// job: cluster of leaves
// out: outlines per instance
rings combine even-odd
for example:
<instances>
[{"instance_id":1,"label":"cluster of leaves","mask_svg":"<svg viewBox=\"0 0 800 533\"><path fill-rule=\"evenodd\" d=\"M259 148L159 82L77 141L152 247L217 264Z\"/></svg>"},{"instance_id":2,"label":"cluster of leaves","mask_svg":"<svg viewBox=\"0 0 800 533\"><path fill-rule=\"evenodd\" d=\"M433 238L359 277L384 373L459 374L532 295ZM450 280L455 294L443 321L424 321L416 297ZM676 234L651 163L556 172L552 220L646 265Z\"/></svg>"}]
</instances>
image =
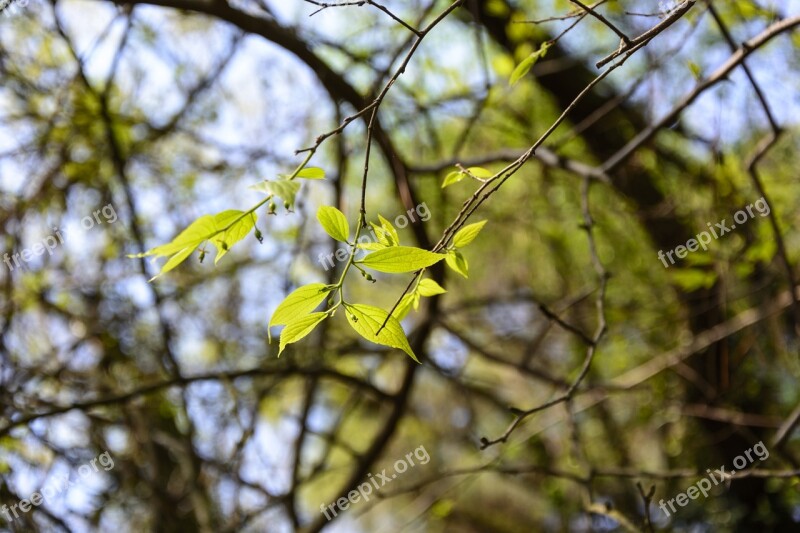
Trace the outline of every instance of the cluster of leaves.
<instances>
[{"instance_id":1,"label":"cluster of leaves","mask_svg":"<svg viewBox=\"0 0 800 533\"><path fill-rule=\"evenodd\" d=\"M325 319L333 317L339 308L343 308L347 321L355 332L368 341L403 351L419 363L399 322L413 309L418 309L421 298L434 296L447 292L437 282L422 276L425 269L443 260L451 268L463 276L468 277L468 264L459 249L469 244L476 238L486 221L467 225L456 233L450 246L441 253L410 246L403 246L396 228L386 219L379 215L379 224L371 222L377 242L360 242L359 237L365 223L365 215L361 214L351 239L350 225L345 215L333 206L321 206L317 213L317 219L328 235L350 247L349 259L338 282L334 284L313 283L299 287L287 296L274 312L268 327L284 326L280 336L279 356L289 344L295 343L307 336ZM268 202L268 214L275 214L274 196L282 199L287 210L291 212L300 184L295 178L324 179L324 170L305 166L306 160L292 175L280 175L278 180L266 180L250 188L267 194L266 198L247 211L227 210L217 214L202 216L190 225L169 243L129 257L170 257L156 278L174 269L200 247L209 241L217 250L215 264L237 243L255 228L257 240L262 241L262 235L256 226L258 209ZM377 281L367 270L389 274L418 273L413 289L402 296L392 313L370 305L346 302L344 295L344 283L351 268L357 269L365 279L373 283ZM473 168L462 172L478 179L491 173L485 169ZM368 255L358 258L358 251L368 251ZM325 311L316 310L326 300ZM200 252L201 262L206 252L203 247Z\"/></svg>"},{"instance_id":2,"label":"cluster of leaves","mask_svg":"<svg viewBox=\"0 0 800 533\"><path fill-rule=\"evenodd\" d=\"M460 255L463 264L453 259L454 254L458 254L457 246L464 246L474 240L485 221L462 228L455 237L453 248L443 253L436 253L416 247L402 245L396 228L386 219L379 215L379 224L371 223L377 242L359 242L359 236L364 223L364 215L360 217L351 241L350 226L345 215L335 207L321 206L317 214L317 219L329 236L350 246L349 259L338 282L331 285L316 283L303 286L293 292L279 305L270 321L269 326L285 325L281 333L279 354L287 345L301 340L325 319L334 316L339 307L343 307L348 324L362 337L376 344L401 349L419 363L408 341L400 322L412 308L417 309L421 298L446 293L445 289L432 279L423 278L421 272L444 259L450 265L458 265L457 271L466 276L466 263ZM414 288L402 297L392 313L370 305L346 302L344 295L344 282L351 267L359 270L364 278L372 282L376 281L366 269L391 274L420 272ZM320 312L313 312L327 299L327 310ZM370 251L364 258L356 258L359 250Z\"/></svg>"},{"instance_id":3,"label":"cluster of leaves","mask_svg":"<svg viewBox=\"0 0 800 533\"><path fill-rule=\"evenodd\" d=\"M314 167L305 168L301 165L292 175L280 175L278 180L266 180L250 187L252 189L267 194L266 198L247 211L227 210L214 215L205 215L197 219L169 243L151 249L139 254L128 255L133 258L148 257L170 257L160 271L151 281L172 270L181 264L196 250L200 247L200 262L204 260L206 252L205 243L211 243L216 249L215 265L229 251L232 246L242 240L255 228L255 236L260 242L264 239L256 225L258 216L256 212L263 204L268 204L268 214L275 215L277 206L273 198L277 197L283 200L284 206L288 212L292 210L300 184L294 178L313 179L325 179L324 170Z\"/></svg>"},{"instance_id":4,"label":"cluster of leaves","mask_svg":"<svg viewBox=\"0 0 800 533\"><path fill-rule=\"evenodd\" d=\"M446 258L447 265L452 269L464 277L468 278L468 264L466 260L459 250L469 244L476 238L486 221L486 220L465 226L457 232L453 239L453 245L448 248ZM459 170L453 171L447 174L444 179L441 187L445 188L460 182L464 179L468 177L483 183L492 180L497 176L491 171L481 167L475 167L465 168L459 167Z\"/></svg>"}]
</instances>

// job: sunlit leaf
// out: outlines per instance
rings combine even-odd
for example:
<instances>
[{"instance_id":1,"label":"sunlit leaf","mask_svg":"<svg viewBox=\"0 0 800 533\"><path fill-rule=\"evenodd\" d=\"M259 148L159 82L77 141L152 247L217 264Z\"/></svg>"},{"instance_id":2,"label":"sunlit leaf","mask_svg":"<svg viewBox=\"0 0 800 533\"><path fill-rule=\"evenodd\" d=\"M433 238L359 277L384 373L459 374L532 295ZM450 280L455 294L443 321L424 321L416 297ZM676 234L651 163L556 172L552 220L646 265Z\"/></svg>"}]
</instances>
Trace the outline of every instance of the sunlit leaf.
<instances>
[{"instance_id":1,"label":"sunlit leaf","mask_svg":"<svg viewBox=\"0 0 800 533\"><path fill-rule=\"evenodd\" d=\"M466 169L467 173L477 178L485 179L494 176L494 173L491 171L482 167L470 167Z\"/></svg>"},{"instance_id":2,"label":"sunlit leaf","mask_svg":"<svg viewBox=\"0 0 800 533\"><path fill-rule=\"evenodd\" d=\"M438 254L419 248L403 246L395 246L375 251L366 256L360 263L367 267L380 272L393 273L398 273L411 272L428 267L440 261L446 257L442 254Z\"/></svg>"},{"instance_id":3,"label":"sunlit leaf","mask_svg":"<svg viewBox=\"0 0 800 533\"><path fill-rule=\"evenodd\" d=\"M532 53L517 65L510 77L509 83L512 85L516 84L519 80L527 74L536 63L540 59L546 55L547 51L552 44L548 42L544 42L538 50Z\"/></svg>"},{"instance_id":4,"label":"sunlit leaf","mask_svg":"<svg viewBox=\"0 0 800 533\"><path fill-rule=\"evenodd\" d=\"M320 283L312 283L298 288L287 296L276 309L271 318L269 323L269 327L286 324L313 311L318 305L324 301L332 289L330 286Z\"/></svg>"},{"instance_id":5,"label":"sunlit leaf","mask_svg":"<svg viewBox=\"0 0 800 533\"><path fill-rule=\"evenodd\" d=\"M378 242L365 242L363 243L358 243L357 248L369 251L373 251L382 249L387 247L386 245Z\"/></svg>"},{"instance_id":6,"label":"sunlit leaf","mask_svg":"<svg viewBox=\"0 0 800 533\"><path fill-rule=\"evenodd\" d=\"M218 250L215 259L215 264L229 251L232 246L248 235L255 225L257 216L253 213L246 213L242 211L234 210L228 210L215 215L213 221L216 227L221 230L210 240Z\"/></svg>"},{"instance_id":7,"label":"sunlit leaf","mask_svg":"<svg viewBox=\"0 0 800 533\"><path fill-rule=\"evenodd\" d=\"M194 252L196 248L189 246L170 257L170 259L165 263L160 272L148 281L152 281L177 267Z\"/></svg>"},{"instance_id":8,"label":"sunlit leaf","mask_svg":"<svg viewBox=\"0 0 800 533\"><path fill-rule=\"evenodd\" d=\"M377 344L401 349L417 362L419 361L410 346L406 336L398 319L393 316L389 316L387 312L379 308L362 304L345 304L347 319L353 329L366 340ZM385 321L386 327L380 328Z\"/></svg>"},{"instance_id":9,"label":"sunlit leaf","mask_svg":"<svg viewBox=\"0 0 800 533\"><path fill-rule=\"evenodd\" d=\"M414 298L414 294L404 294L397 306L391 315L399 320L403 320L408 314L411 310Z\"/></svg>"},{"instance_id":10,"label":"sunlit leaf","mask_svg":"<svg viewBox=\"0 0 800 533\"><path fill-rule=\"evenodd\" d=\"M266 180L248 187L251 189L258 191L268 195L274 195L289 203L290 207L294 205L296 195L300 187L300 183L296 181L292 181L285 179L279 180Z\"/></svg>"},{"instance_id":11,"label":"sunlit leaf","mask_svg":"<svg viewBox=\"0 0 800 533\"><path fill-rule=\"evenodd\" d=\"M452 251L447 254L446 259L446 264L452 269L464 277L468 279L468 265L466 260L460 252L456 251Z\"/></svg>"},{"instance_id":12,"label":"sunlit leaf","mask_svg":"<svg viewBox=\"0 0 800 533\"><path fill-rule=\"evenodd\" d=\"M436 295L442 294L448 292L443 288L435 281L431 279L422 279L417 288L417 292L421 295L425 297L430 297Z\"/></svg>"},{"instance_id":13,"label":"sunlit leaf","mask_svg":"<svg viewBox=\"0 0 800 533\"><path fill-rule=\"evenodd\" d=\"M442 184L441 188L445 188L461 181L466 177L466 174L460 171L454 171L447 174Z\"/></svg>"},{"instance_id":14,"label":"sunlit leaf","mask_svg":"<svg viewBox=\"0 0 800 533\"><path fill-rule=\"evenodd\" d=\"M349 237L349 224L344 214L336 208L331 206L321 206L317 213L317 218L325 231L333 238L338 241L347 242Z\"/></svg>"},{"instance_id":15,"label":"sunlit leaf","mask_svg":"<svg viewBox=\"0 0 800 533\"><path fill-rule=\"evenodd\" d=\"M392 246L396 246L400 245L400 241L399 236L397 231L391 223L391 222L386 219L380 215L378 215L381 226L386 232L387 236L390 240Z\"/></svg>"},{"instance_id":16,"label":"sunlit leaf","mask_svg":"<svg viewBox=\"0 0 800 533\"><path fill-rule=\"evenodd\" d=\"M316 312L305 316L301 316L287 323L280 336L279 357L286 345L297 342L312 332L315 327L329 316L327 312Z\"/></svg>"},{"instance_id":17,"label":"sunlit leaf","mask_svg":"<svg viewBox=\"0 0 800 533\"><path fill-rule=\"evenodd\" d=\"M134 257L154 256L158 257L169 256L170 258L157 276L152 277L151 281L175 268L188 258L194 250L205 241L210 240L218 250L215 263L219 261L234 244L238 242L248 234L255 225L256 219L255 214L237 210L227 210L215 215L205 215L197 219L184 230L169 243L155 247L143 253L129 256Z\"/></svg>"},{"instance_id":18,"label":"sunlit leaf","mask_svg":"<svg viewBox=\"0 0 800 533\"><path fill-rule=\"evenodd\" d=\"M325 179L325 172L323 169L316 167L306 167L297 173L296 177L299 178L310 179L314 180Z\"/></svg>"},{"instance_id":19,"label":"sunlit leaf","mask_svg":"<svg viewBox=\"0 0 800 533\"><path fill-rule=\"evenodd\" d=\"M465 226L457 232L453 240L453 245L458 248L466 246L472 242L477 236L487 221L485 220Z\"/></svg>"}]
</instances>

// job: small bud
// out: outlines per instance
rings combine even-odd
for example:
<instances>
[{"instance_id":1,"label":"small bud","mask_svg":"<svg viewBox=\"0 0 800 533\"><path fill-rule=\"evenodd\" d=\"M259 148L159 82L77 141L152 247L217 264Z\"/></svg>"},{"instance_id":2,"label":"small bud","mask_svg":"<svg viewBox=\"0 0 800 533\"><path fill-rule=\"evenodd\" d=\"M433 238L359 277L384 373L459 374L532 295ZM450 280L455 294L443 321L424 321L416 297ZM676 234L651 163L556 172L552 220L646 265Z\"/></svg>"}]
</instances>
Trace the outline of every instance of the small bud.
<instances>
[{"instance_id":1,"label":"small bud","mask_svg":"<svg viewBox=\"0 0 800 533\"><path fill-rule=\"evenodd\" d=\"M201 248L199 258L199 262L202 264L204 260L206 254L206 250Z\"/></svg>"},{"instance_id":2,"label":"small bud","mask_svg":"<svg viewBox=\"0 0 800 533\"><path fill-rule=\"evenodd\" d=\"M291 205L288 201L284 201L284 208L288 211L290 211Z\"/></svg>"},{"instance_id":3,"label":"small bud","mask_svg":"<svg viewBox=\"0 0 800 533\"><path fill-rule=\"evenodd\" d=\"M258 228L255 228L255 236L259 243L263 243L263 236L261 232Z\"/></svg>"},{"instance_id":4,"label":"small bud","mask_svg":"<svg viewBox=\"0 0 800 533\"><path fill-rule=\"evenodd\" d=\"M276 213L276 207L277 207L274 201L270 201L268 205L268 214L271 215L275 215Z\"/></svg>"},{"instance_id":5,"label":"small bud","mask_svg":"<svg viewBox=\"0 0 800 533\"><path fill-rule=\"evenodd\" d=\"M364 278L369 281L373 283L377 282L376 281L369 273L362 271L361 273Z\"/></svg>"},{"instance_id":6,"label":"small bud","mask_svg":"<svg viewBox=\"0 0 800 533\"><path fill-rule=\"evenodd\" d=\"M227 251L229 248L227 243L223 241L221 244L222 249L225 251Z\"/></svg>"}]
</instances>

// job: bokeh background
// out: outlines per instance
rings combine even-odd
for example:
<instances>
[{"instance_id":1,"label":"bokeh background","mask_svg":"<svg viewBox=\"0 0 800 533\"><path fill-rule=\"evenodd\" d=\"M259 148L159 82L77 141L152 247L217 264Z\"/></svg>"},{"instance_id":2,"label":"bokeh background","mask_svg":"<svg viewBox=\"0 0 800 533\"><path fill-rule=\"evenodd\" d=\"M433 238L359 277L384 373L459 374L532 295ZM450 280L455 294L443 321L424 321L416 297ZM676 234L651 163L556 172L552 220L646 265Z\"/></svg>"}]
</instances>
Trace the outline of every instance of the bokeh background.
<instances>
[{"instance_id":1,"label":"bokeh background","mask_svg":"<svg viewBox=\"0 0 800 533\"><path fill-rule=\"evenodd\" d=\"M267 338L269 316L289 291L305 283L338 279L318 258L337 248L314 218L319 205L337 205L355 225L361 194L368 125L360 118L323 142L310 163L326 169L327 180L303 183L294 211L258 212L263 244L251 234L218 263L197 256L151 283L161 265L127 257L168 241L200 215L249 207L262 198L248 186L296 168L303 149L369 104L398 70L419 33L432 22L451 5L448 1L321 2L255 0L33 1L0 12L0 253L12 256L58 235L57 246L20 264L0 263L0 505L12 505L67 475L75 484L16 520L0 515L3 531L414 531L447 532L614 531L800 531L798 401L800 308L792 300L800 260L798 154L800 112L800 1L701 1L586 94L528 162L484 202L469 221L489 221L466 251L469 279L439 267L432 272L448 293L427 300L403 322L422 365L398 351L363 342L339 315L279 357ZM402 242L430 250L480 184L468 179L443 190L440 184L456 163L499 171L536 142L601 70L594 63L620 47L620 36L567 0L467 0L429 30L378 108L366 196L367 220L394 219L424 202L430 216L399 230ZM769 459L668 517L657 506L762 440ZM679 1L611 0L591 5L631 38L666 20ZM431 457L328 522L319 510L422 445ZM764 196L771 209L668 268L657 257ZM351 299L391 309L411 275L347 280ZM788 20L787 26L752 52L746 64L708 86L689 106L680 104L747 41ZM554 45L518 83L508 84L515 66L550 39ZM602 166L651 125L654 134L613 167ZM115 466L83 477L78 468L107 450Z\"/></svg>"}]
</instances>

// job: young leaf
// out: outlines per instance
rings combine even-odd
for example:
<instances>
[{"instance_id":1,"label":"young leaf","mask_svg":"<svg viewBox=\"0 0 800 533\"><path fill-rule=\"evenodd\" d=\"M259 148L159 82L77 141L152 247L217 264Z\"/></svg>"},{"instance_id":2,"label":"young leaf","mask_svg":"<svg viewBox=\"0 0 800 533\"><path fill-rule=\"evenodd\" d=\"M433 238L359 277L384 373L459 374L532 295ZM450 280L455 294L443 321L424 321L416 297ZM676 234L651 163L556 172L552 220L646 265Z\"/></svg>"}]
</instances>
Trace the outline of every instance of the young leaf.
<instances>
[{"instance_id":1,"label":"young leaf","mask_svg":"<svg viewBox=\"0 0 800 533\"><path fill-rule=\"evenodd\" d=\"M279 357L286 346L286 345L297 342L312 332L316 326L329 316L327 312L316 312L308 315L299 317L287 323L281 334L280 338Z\"/></svg>"},{"instance_id":2,"label":"young leaf","mask_svg":"<svg viewBox=\"0 0 800 533\"><path fill-rule=\"evenodd\" d=\"M300 187L300 182L292 181L285 179L280 180L266 180L251 186L248 188L270 195L274 195L289 203L290 207L294 205L295 197Z\"/></svg>"},{"instance_id":3,"label":"young leaf","mask_svg":"<svg viewBox=\"0 0 800 533\"><path fill-rule=\"evenodd\" d=\"M346 305L346 313L348 321L353 329L366 340L381 345L397 348L402 350L418 363L419 361L411 348L398 319L393 316L389 316L387 312L379 308L362 304ZM385 321L387 325L377 333Z\"/></svg>"},{"instance_id":4,"label":"young leaf","mask_svg":"<svg viewBox=\"0 0 800 533\"><path fill-rule=\"evenodd\" d=\"M313 311L327 296L332 289L330 286L320 283L313 283L298 288L286 297L281 304L277 307L270 320L269 327L287 324L292 321Z\"/></svg>"},{"instance_id":5,"label":"young leaf","mask_svg":"<svg viewBox=\"0 0 800 533\"><path fill-rule=\"evenodd\" d=\"M370 224L377 239L379 244L383 245L384 247L397 246L399 245L399 238L396 231L387 220L388 227L382 224L380 226L374 223L370 222Z\"/></svg>"},{"instance_id":6,"label":"young leaf","mask_svg":"<svg viewBox=\"0 0 800 533\"><path fill-rule=\"evenodd\" d=\"M374 251L386 248L386 245L382 244L378 242L365 242L363 243L358 243L357 248L370 251Z\"/></svg>"},{"instance_id":7,"label":"young leaf","mask_svg":"<svg viewBox=\"0 0 800 533\"><path fill-rule=\"evenodd\" d=\"M323 169L316 167L306 167L299 172L296 176L298 178L311 179L316 180L321 179L325 179L325 172Z\"/></svg>"},{"instance_id":8,"label":"young leaf","mask_svg":"<svg viewBox=\"0 0 800 533\"><path fill-rule=\"evenodd\" d=\"M172 256L165 264L162 268L160 272L149 280L150 282L172 270L182 263L187 258L194 252L196 248L191 246L185 248Z\"/></svg>"},{"instance_id":9,"label":"young leaf","mask_svg":"<svg viewBox=\"0 0 800 533\"><path fill-rule=\"evenodd\" d=\"M422 279L417 288L417 292L422 296L426 297L430 297L436 295L446 293L446 290L440 286L437 282L431 279Z\"/></svg>"},{"instance_id":10,"label":"young leaf","mask_svg":"<svg viewBox=\"0 0 800 533\"><path fill-rule=\"evenodd\" d=\"M441 188L443 189L449 186L459 182L463 180L466 176L466 174L460 171L454 171L447 174L442 184Z\"/></svg>"},{"instance_id":11,"label":"young leaf","mask_svg":"<svg viewBox=\"0 0 800 533\"><path fill-rule=\"evenodd\" d=\"M399 236L397 231L391 223L386 219L379 214L378 216L381 223L381 227L386 231L387 236L390 240L392 246L396 246L400 245L400 241Z\"/></svg>"},{"instance_id":12,"label":"young leaf","mask_svg":"<svg viewBox=\"0 0 800 533\"><path fill-rule=\"evenodd\" d=\"M255 214L246 215L244 211L228 210L214 215L205 215L197 219L169 243L150 249L144 253L128 256L134 257L157 256L155 257L170 256L160 273L149 280L151 281L175 268L185 260L202 243L207 240L211 240L218 250L215 264L223 256L231 246L242 239L251 231L255 224Z\"/></svg>"},{"instance_id":13,"label":"young leaf","mask_svg":"<svg viewBox=\"0 0 800 533\"><path fill-rule=\"evenodd\" d=\"M197 248L202 242L212 237L216 232L213 215L204 215L196 220L184 230L169 243L153 248L143 253L132 255L129 257L164 256L171 256L178 253L189 247Z\"/></svg>"},{"instance_id":14,"label":"young leaf","mask_svg":"<svg viewBox=\"0 0 800 533\"><path fill-rule=\"evenodd\" d=\"M233 245L241 240L250 233L256 223L256 216L254 213L246 214L245 212L236 210L227 210L214 216L213 222L221 231L210 240L218 250L215 259L215 265L228 252Z\"/></svg>"},{"instance_id":15,"label":"young leaf","mask_svg":"<svg viewBox=\"0 0 800 533\"><path fill-rule=\"evenodd\" d=\"M394 246L372 252L359 262L367 267L380 272L393 273L397 273L412 272L432 265L440 261L446 257L442 254L438 254L419 248L403 246Z\"/></svg>"},{"instance_id":16,"label":"young leaf","mask_svg":"<svg viewBox=\"0 0 800 533\"><path fill-rule=\"evenodd\" d=\"M477 236L487 221L485 220L465 226L457 232L453 240L453 245L458 248L461 248L471 243Z\"/></svg>"},{"instance_id":17,"label":"young leaf","mask_svg":"<svg viewBox=\"0 0 800 533\"><path fill-rule=\"evenodd\" d=\"M395 309L392 314L397 320L403 320L407 316L411 309L414 299L414 294L409 294L404 295Z\"/></svg>"},{"instance_id":18,"label":"young leaf","mask_svg":"<svg viewBox=\"0 0 800 533\"><path fill-rule=\"evenodd\" d=\"M551 44L550 42L544 42L539 49L531 54L521 62L517 66L512 73L509 81L510 85L514 85L523 77L527 74L539 59L545 56Z\"/></svg>"},{"instance_id":19,"label":"young leaf","mask_svg":"<svg viewBox=\"0 0 800 533\"><path fill-rule=\"evenodd\" d=\"M349 235L349 224L344 214L336 208L331 206L321 206L317 213L317 218L325 231L333 238L338 241L347 242Z\"/></svg>"},{"instance_id":20,"label":"young leaf","mask_svg":"<svg viewBox=\"0 0 800 533\"><path fill-rule=\"evenodd\" d=\"M466 260L463 256L459 251L452 251L447 254L446 258L446 262L449 267L466 278L468 278L468 265Z\"/></svg>"},{"instance_id":21,"label":"young leaf","mask_svg":"<svg viewBox=\"0 0 800 533\"><path fill-rule=\"evenodd\" d=\"M468 173L477 178L485 179L494 176L494 173L489 170L482 167L471 167L466 169Z\"/></svg>"}]
</instances>

